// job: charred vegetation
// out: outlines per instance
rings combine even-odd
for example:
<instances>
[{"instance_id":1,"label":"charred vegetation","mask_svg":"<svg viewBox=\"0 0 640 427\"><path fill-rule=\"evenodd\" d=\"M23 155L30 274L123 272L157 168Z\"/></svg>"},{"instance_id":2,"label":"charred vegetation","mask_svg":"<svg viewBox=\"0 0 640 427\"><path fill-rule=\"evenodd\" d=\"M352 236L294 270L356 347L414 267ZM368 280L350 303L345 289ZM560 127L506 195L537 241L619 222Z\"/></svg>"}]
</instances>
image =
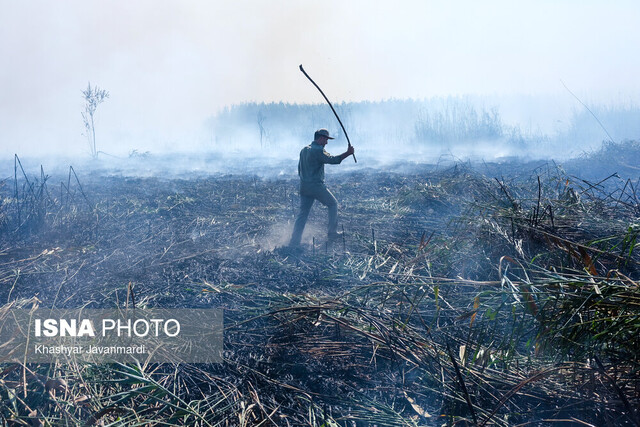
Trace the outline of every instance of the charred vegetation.
<instances>
[{"instance_id":1,"label":"charred vegetation","mask_svg":"<svg viewBox=\"0 0 640 427\"><path fill-rule=\"evenodd\" d=\"M331 185L341 201L341 219L346 233L341 241L326 242L310 227L302 253L282 247L289 237L297 199L294 177L264 178L242 175L173 179L76 175L74 169L57 187L43 171L37 179L22 169L16 156L16 177L1 186L0 318L12 307L77 307L110 308L133 303L140 307L220 307L225 309L225 363L214 365L175 365L1 364L2 418L10 423L87 424L136 423L195 425L486 425L542 424L562 421L596 425L638 425L640 397L638 328L640 324L637 182L623 174L587 180L551 162L476 165L461 163L445 167L423 165L404 172L353 172ZM315 207L309 222L324 222L324 212Z\"/></svg>"}]
</instances>

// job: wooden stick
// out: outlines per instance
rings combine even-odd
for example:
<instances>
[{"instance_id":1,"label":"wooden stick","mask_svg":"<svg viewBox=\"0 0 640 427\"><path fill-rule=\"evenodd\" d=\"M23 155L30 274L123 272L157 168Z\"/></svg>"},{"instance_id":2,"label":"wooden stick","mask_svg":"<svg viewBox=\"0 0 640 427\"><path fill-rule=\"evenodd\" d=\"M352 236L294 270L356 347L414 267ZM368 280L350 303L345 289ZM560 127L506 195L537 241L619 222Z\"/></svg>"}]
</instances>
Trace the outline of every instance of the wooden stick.
<instances>
[{"instance_id":1,"label":"wooden stick","mask_svg":"<svg viewBox=\"0 0 640 427\"><path fill-rule=\"evenodd\" d=\"M300 70L318 90L322 95L330 107L338 121L344 133L348 143L348 146L351 147L351 144L347 132L338 115L331 103L324 93L316 83L311 78L305 71L301 64L299 67ZM357 159L353 153L354 162L357 163Z\"/></svg>"}]
</instances>

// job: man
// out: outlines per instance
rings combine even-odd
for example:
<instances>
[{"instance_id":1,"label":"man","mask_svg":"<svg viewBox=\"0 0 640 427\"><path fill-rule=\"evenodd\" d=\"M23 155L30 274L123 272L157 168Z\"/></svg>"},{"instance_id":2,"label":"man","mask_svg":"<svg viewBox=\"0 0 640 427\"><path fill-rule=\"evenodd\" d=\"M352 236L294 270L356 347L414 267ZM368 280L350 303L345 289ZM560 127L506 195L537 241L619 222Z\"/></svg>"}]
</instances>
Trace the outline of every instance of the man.
<instances>
[{"instance_id":1,"label":"man","mask_svg":"<svg viewBox=\"0 0 640 427\"><path fill-rule=\"evenodd\" d=\"M300 245L303 231L311 208L316 199L327 207L329 216L328 233L329 238L334 238L340 236L337 232L338 221L337 216L337 200L326 187L324 181L324 164L339 164L346 158L354 153L354 148L350 145L347 151L338 156L331 156L324 148L331 138L327 129L320 129L315 132L313 142L301 150L298 166L298 172L300 179L300 211L296 219L291 239L290 246L296 246Z\"/></svg>"}]
</instances>

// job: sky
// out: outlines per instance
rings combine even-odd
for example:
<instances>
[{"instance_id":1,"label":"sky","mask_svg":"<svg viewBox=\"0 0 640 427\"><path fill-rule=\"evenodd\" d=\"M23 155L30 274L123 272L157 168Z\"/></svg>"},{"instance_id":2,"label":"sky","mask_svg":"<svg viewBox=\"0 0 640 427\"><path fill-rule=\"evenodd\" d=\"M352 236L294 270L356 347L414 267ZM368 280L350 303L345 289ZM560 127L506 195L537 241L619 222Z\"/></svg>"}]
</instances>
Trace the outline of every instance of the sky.
<instances>
[{"instance_id":1,"label":"sky","mask_svg":"<svg viewBox=\"0 0 640 427\"><path fill-rule=\"evenodd\" d=\"M0 0L0 156L11 156L15 153L89 154L81 117L83 89L90 83L108 91L111 97L98 107L96 128L99 150L128 153L132 149L157 151L198 144L205 147L210 137L203 123L224 106L251 101L265 102L320 103L324 100L297 69L301 63L334 102L461 95L513 96L530 95L576 104L561 84L561 80L586 103L638 102L640 98L640 57L636 50L640 43L640 1L534 0L365 1L259 0L214 1L210 0L122 0L98 1Z\"/></svg>"}]
</instances>

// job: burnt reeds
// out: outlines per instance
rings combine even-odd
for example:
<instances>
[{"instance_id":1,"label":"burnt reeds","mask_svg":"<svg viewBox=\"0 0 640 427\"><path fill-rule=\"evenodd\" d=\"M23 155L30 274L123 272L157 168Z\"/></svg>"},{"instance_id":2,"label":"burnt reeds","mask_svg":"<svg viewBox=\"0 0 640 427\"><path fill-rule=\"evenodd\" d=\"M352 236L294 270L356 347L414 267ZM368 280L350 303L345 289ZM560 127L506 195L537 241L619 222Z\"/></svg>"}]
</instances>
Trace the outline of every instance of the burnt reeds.
<instances>
[{"instance_id":1,"label":"burnt reeds","mask_svg":"<svg viewBox=\"0 0 640 427\"><path fill-rule=\"evenodd\" d=\"M83 187L72 170L61 188L70 210L95 205L101 222L94 235L55 246L45 239L33 248L15 244L0 254L1 318L8 307L26 303L36 288L42 304L56 300L56 306L129 307L225 307L225 362L217 365L94 365L74 363L26 367L43 381L35 381L21 364L0 364L1 415L13 423L41 419L51 424L145 423L216 425L463 425L510 425L564 419L596 425L633 425L638 415L638 330L640 318L635 185L615 177L595 185L573 178L554 166L521 177L521 169L496 180L463 165L442 171L427 170L408 177L382 173L352 177L347 184L334 186L347 207L340 215L350 231L339 252L311 244L297 254L270 248L272 238L291 218L292 193L282 192L282 182L241 177L162 181L157 179L95 179ZM39 384L62 378L66 385L47 390ZM79 234L88 223L78 217L72 224ZM324 211L309 217L324 227ZM20 186L20 197L30 189Z\"/></svg>"},{"instance_id":2,"label":"burnt reeds","mask_svg":"<svg viewBox=\"0 0 640 427\"><path fill-rule=\"evenodd\" d=\"M92 213L95 209L94 205L90 202L74 169L70 165L67 183L60 181L60 192L50 192L48 183L50 179L49 175L45 174L44 168L41 164L39 176L29 176L17 154L14 157L14 165L13 188L10 197L3 197L1 225L5 239L25 239L59 226L61 224L66 224L68 233L75 224L77 229L80 212ZM83 201L76 201L75 195L78 191L82 195Z\"/></svg>"}]
</instances>

